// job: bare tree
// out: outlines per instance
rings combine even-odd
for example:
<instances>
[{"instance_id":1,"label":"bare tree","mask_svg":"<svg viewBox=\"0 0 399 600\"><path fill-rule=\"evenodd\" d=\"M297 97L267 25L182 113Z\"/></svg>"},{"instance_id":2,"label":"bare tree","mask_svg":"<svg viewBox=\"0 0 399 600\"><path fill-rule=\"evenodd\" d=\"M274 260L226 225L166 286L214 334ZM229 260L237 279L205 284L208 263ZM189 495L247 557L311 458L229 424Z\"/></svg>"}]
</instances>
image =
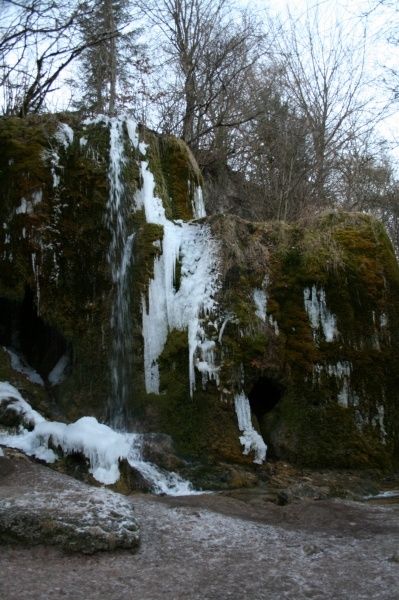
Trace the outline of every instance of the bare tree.
<instances>
[{"instance_id":1,"label":"bare tree","mask_svg":"<svg viewBox=\"0 0 399 600\"><path fill-rule=\"evenodd\" d=\"M168 81L168 85L164 86L161 98L161 118L164 128L182 137L196 153L205 147L209 149L212 141L227 134L215 131L238 126L250 117L240 113L238 98L244 77L259 57L259 42L261 35L252 20L245 18L239 20L238 16L232 17L229 0L136 0L138 4L151 22L163 35L166 66L164 80Z\"/></svg>"},{"instance_id":2,"label":"bare tree","mask_svg":"<svg viewBox=\"0 0 399 600\"><path fill-rule=\"evenodd\" d=\"M61 76L78 57L89 47L96 46L106 41L112 46L114 38L119 34L110 16L108 27L100 31L89 39L81 36L81 19L93 19L97 4L96 0L68 0L65 4L57 0L0 0L0 8L2 12L2 20L0 24L0 83L4 91L3 112L7 114L16 114L23 116L30 112L38 112L42 110L49 94L56 89ZM112 4L112 0L103 0L109 8Z\"/></svg>"},{"instance_id":3,"label":"bare tree","mask_svg":"<svg viewBox=\"0 0 399 600\"><path fill-rule=\"evenodd\" d=\"M293 108L305 117L309 134L308 142L313 158L312 180L315 200L319 203L324 204L331 202L330 183L334 186L334 180L330 178L335 169L335 162L341 151L371 123L366 111L369 100L364 91L364 48L355 48L348 43L347 33L337 24L330 25L328 29L322 30L317 14L311 19L309 15L304 23L290 17L288 27L282 28L277 48L283 71L287 98Z\"/></svg>"}]
</instances>

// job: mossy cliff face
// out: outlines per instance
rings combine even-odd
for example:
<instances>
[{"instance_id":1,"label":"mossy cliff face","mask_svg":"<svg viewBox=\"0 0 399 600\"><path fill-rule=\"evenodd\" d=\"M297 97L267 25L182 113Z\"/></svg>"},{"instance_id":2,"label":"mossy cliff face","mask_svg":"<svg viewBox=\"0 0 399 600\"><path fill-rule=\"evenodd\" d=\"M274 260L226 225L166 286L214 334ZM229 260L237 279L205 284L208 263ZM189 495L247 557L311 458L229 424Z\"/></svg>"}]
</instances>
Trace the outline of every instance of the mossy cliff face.
<instances>
[{"instance_id":1,"label":"mossy cliff face","mask_svg":"<svg viewBox=\"0 0 399 600\"><path fill-rule=\"evenodd\" d=\"M107 400L111 394L109 358L111 343L111 309L115 291L107 257L111 241L111 233L107 224L107 203L110 191L109 170L110 134L107 120L82 123L74 115L63 115L22 119L4 118L0 120L0 220L0 300L3 317L0 327L1 343L23 354L44 379L48 390L47 415L73 419L89 413L105 421L109 409ZM154 257L159 254L162 240L162 227L146 223L143 210L135 210L134 194L142 184L139 167L144 152L156 179L156 193L163 199L167 213L176 218L191 218L194 192L201 182L200 174L187 148L173 137L162 139L147 130L137 132L142 143L139 150L129 139L127 126L124 122L124 156L121 177L131 211L127 219L127 234L135 233L135 258L130 269L130 282L134 282L137 300L132 308L137 318L132 343L137 348L138 362L142 371L142 346L140 320L141 296L145 291L153 269ZM63 354L68 358L68 365L61 383L51 386L47 378ZM180 171L183 183L174 187Z\"/></svg>"},{"instance_id":2,"label":"mossy cliff face","mask_svg":"<svg viewBox=\"0 0 399 600\"><path fill-rule=\"evenodd\" d=\"M212 217L214 235L222 239L223 289L223 309L230 319L224 330L221 350L225 383L236 384L237 367L240 363L245 390L251 400L252 416L269 444L270 454L302 465L341 467L389 467L398 460L398 430L399 420L398 379L399 271L392 247L382 227L369 217L361 214L328 214L305 226L291 226L275 223L253 224L234 217ZM262 314L259 298L266 300Z\"/></svg>"},{"instance_id":3,"label":"mossy cliff face","mask_svg":"<svg viewBox=\"0 0 399 600\"><path fill-rule=\"evenodd\" d=\"M160 138L146 130L139 130L140 145L131 142L124 122L121 174L125 199L132 204L126 218L127 235L134 234L133 253L127 272L132 320L131 343L127 350L133 357L127 412L129 428L170 434L181 457L208 462L224 461L251 465L253 455L243 456L233 398L244 391L250 401L252 422L268 444L270 455L308 466L389 468L399 460L398 356L399 342L399 272L392 248L381 226L365 215L330 214L301 227L278 223L250 223L230 215L216 215L200 222L207 223L218 248L215 258L220 276L216 307L200 321L213 358L214 377L209 377L197 347L195 357L195 391L190 394L188 331L171 329L159 357L159 393L147 392L144 373L143 311L148 301L149 282L154 275L154 264L164 251L164 226L146 222L145 211L136 200L143 183L140 166L146 160L155 179L155 192L162 200L167 219L190 221L201 176L186 146L175 138ZM1 212L0 261L1 344L16 349L44 377L45 388L39 389L12 371L7 353L0 357L3 376L26 392L33 405L51 418L71 420L89 414L106 421L112 396L110 360L112 337L111 314L116 291L108 256L112 236L107 219L107 204L110 191L109 167L110 129L106 120L82 124L72 115L0 120L0 168ZM50 381L53 367L65 355L67 365L61 379ZM182 264L177 256L174 285L179 289Z\"/></svg>"}]
</instances>

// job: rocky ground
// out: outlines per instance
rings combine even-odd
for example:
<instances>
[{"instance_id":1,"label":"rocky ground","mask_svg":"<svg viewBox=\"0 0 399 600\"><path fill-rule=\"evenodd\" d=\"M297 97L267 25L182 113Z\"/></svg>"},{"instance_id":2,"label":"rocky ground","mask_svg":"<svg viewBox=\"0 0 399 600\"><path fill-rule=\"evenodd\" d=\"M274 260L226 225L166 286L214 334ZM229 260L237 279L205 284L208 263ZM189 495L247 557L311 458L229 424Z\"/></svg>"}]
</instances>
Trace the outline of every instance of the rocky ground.
<instances>
[{"instance_id":1,"label":"rocky ground","mask_svg":"<svg viewBox=\"0 0 399 600\"><path fill-rule=\"evenodd\" d=\"M113 502L132 519L131 506L141 527L141 542L138 550L111 550L90 555L67 552L60 547L44 544L31 546L5 539L0 548L0 598L10 600L70 598L76 600L106 599L169 600L280 599L352 599L395 600L399 595L399 504L384 505L310 497L299 500L282 497L281 506L271 501L262 489L175 498L134 495L127 498L117 495ZM53 496L49 515L56 520L55 507L58 501L60 514L75 514L75 524L87 522L85 513L73 512L91 497L91 505L101 503L105 523L105 510L113 510L104 500L104 490L88 487L60 473L56 473L8 450L0 470L0 509L13 497L15 502L35 482L32 501L43 493ZM48 509L41 505L45 515Z\"/></svg>"}]
</instances>

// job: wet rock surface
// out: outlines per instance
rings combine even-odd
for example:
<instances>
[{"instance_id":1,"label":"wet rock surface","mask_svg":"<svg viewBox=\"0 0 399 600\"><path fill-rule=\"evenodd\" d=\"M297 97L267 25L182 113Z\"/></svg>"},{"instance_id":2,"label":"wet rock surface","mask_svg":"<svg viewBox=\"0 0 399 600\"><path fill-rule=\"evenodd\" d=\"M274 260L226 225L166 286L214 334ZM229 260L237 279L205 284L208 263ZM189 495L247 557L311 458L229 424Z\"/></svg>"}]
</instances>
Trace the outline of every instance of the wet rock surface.
<instances>
[{"instance_id":1,"label":"wet rock surface","mask_svg":"<svg viewBox=\"0 0 399 600\"><path fill-rule=\"evenodd\" d=\"M271 501L263 487L177 498L139 494L121 499L125 503L133 505L141 527L141 543L136 553L120 550L85 556L65 552L58 547L45 544L29 547L14 543L3 544L0 548L0 597L9 600L69 598L75 600L136 598L142 600L168 599L173 600L278 600L282 599L389 600L396 598L399 587L399 574L397 542L399 538L399 504L379 505L327 498L316 500L312 497L291 501L283 507ZM1 495L7 478L16 493L31 488L30 499L34 500L34 480L45 478L49 485L49 492L56 496L65 485L69 489L70 479L29 462L30 481L23 479L25 459L13 457L14 472L0 480Z\"/></svg>"},{"instance_id":2,"label":"wet rock surface","mask_svg":"<svg viewBox=\"0 0 399 600\"><path fill-rule=\"evenodd\" d=\"M19 542L28 545L46 544L59 546L67 551L91 554L99 551L114 550L119 548L135 550L139 542L139 527L133 511L133 503L122 496L100 488L92 487L40 465L35 464L21 454L8 450L5 457L0 457L0 543Z\"/></svg>"}]
</instances>

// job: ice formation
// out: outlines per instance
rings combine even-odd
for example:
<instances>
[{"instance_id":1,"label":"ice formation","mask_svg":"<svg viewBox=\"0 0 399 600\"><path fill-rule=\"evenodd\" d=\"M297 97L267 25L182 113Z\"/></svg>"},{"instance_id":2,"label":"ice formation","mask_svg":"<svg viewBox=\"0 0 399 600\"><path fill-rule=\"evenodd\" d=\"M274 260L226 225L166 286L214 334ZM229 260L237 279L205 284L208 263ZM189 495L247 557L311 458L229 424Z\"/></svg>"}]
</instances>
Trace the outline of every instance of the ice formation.
<instances>
[{"instance_id":1,"label":"ice formation","mask_svg":"<svg viewBox=\"0 0 399 600\"><path fill-rule=\"evenodd\" d=\"M374 426L378 425L379 426L382 442L385 443L385 441L387 434L385 427L385 413L384 406L382 405L377 405L377 414L373 419L373 424Z\"/></svg>"},{"instance_id":2,"label":"ice formation","mask_svg":"<svg viewBox=\"0 0 399 600\"><path fill-rule=\"evenodd\" d=\"M35 384L40 384L38 385L44 386L44 382L40 374L36 371L26 362L25 358L21 354L10 348L3 347L10 357L11 365L12 369L22 374L30 381Z\"/></svg>"},{"instance_id":3,"label":"ice formation","mask_svg":"<svg viewBox=\"0 0 399 600\"><path fill-rule=\"evenodd\" d=\"M194 218L197 219L205 217L206 213L204 201L202 192L202 188L200 186L196 186L194 190L192 206Z\"/></svg>"},{"instance_id":4,"label":"ice formation","mask_svg":"<svg viewBox=\"0 0 399 600\"><path fill-rule=\"evenodd\" d=\"M335 364L330 364L324 365L316 364L314 368L314 380L319 382L321 374L324 372L330 377L335 377L340 382L341 388L337 395L337 403L341 406L347 409L352 399L352 404L355 404L353 395L350 388L350 379L352 367L351 363L347 361L339 361Z\"/></svg>"},{"instance_id":5,"label":"ice formation","mask_svg":"<svg viewBox=\"0 0 399 600\"><path fill-rule=\"evenodd\" d=\"M68 354L63 354L60 358L47 377L48 381L51 385L58 385L64 380L65 376L65 372L69 364L69 359Z\"/></svg>"},{"instance_id":6,"label":"ice formation","mask_svg":"<svg viewBox=\"0 0 399 600\"><path fill-rule=\"evenodd\" d=\"M321 327L325 338L326 342L332 342L338 335L335 315L328 310L326 303L326 296L325 292L321 287L318 291L314 284L311 289L307 287L304 290L304 305L310 321L315 340Z\"/></svg>"},{"instance_id":7,"label":"ice formation","mask_svg":"<svg viewBox=\"0 0 399 600\"><path fill-rule=\"evenodd\" d=\"M72 144L74 137L74 133L72 128L68 124L64 123L60 123L55 134L55 139L58 141L59 145L66 149Z\"/></svg>"},{"instance_id":8,"label":"ice formation","mask_svg":"<svg viewBox=\"0 0 399 600\"><path fill-rule=\"evenodd\" d=\"M388 325L388 318L386 314L385 313L381 313L380 318L380 328L382 329L387 327Z\"/></svg>"},{"instance_id":9,"label":"ice formation","mask_svg":"<svg viewBox=\"0 0 399 600\"><path fill-rule=\"evenodd\" d=\"M266 457L267 447L262 437L253 427L251 417L251 413L249 401L244 392L235 395L235 409L239 428L242 434L239 439L244 448L242 453L246 455L253 449L255 455L253 463L262 464Z\"/></svg>"},{"instance_id":10,"label":"ice formation","mask_svg":"<svg viewBox=\"0 0 399 600\"><path fill-rule=\"evenodd\" d=\"M277 321L274 318L272 314L268 315L267 312L267 305L268 301L267 288L269 284L269 276L266 274L262 283L262 288L255 288L253 291L252 296L256 309L255 313L258 318L267 323L273 328L276 335L279 335L279 329Z\"/></svg>"},{"instance_id":11,"label":"ice formation","mask_svg":"<svg viewBox=\"0 0 399 600\"><path fill-rule=\"evenodd\" d=\"M15 214L32 214L34 210L34 207L42 201L42 190L37 190L31 194L31 200L26 200L26 198L22 197L20 205L15 209Z\"/></svg>"},{"instance_id":12,"label":"ice formation","mask_svg":"<svg viewBox=\"0 0 399 600\"><path fill-rule=\"evenodd\" d=\"M164 230L161 255L154 260L154 274L149 286L147 298L142 299L145 378L147 393L159 393L159 370L157 362L166 342L168 333L175 330L188 330L190 394L195 390L195 365L203 374L213 378L217 378L217 368L213 362L214 352L207 352L210 348L203 325L202 316L210 314L216 308L215 295L219 287L217 268L217 246L207 225L177 221L173 222L166 217L162 201L154 195L155 181L146 161L141 161L141 173L143 184L136 196L137 207L144 209L147 222L162 225ZM175 267L178 260L181 266L179 283L175 283Z\"/></svg>"},{"instance_id":13,"label":"ice formation","mask_svg":"<svg viewBox=\"0 0 399 600\"><path fill-rule=\"evenodd\" d=\"M255 305L256 309L255 313L262 321L266 322L267 300L266 292L262 289L257 288L253 290L253 298Z\"/></svg>"},{"instance_id":14,"label":"ice formation","mask_svg":"<svg viewBox=\"0 0 399 600\"><path fill-rule=\"evenodd\" d=\"M36 302L37 314L39 317L40 313L40 270L39 265L37 259L36 252L33 252L31 256L32 268L35 280L36 294Z\"/></svg>"},{"instance_id":15,"label":"ice formation","mask_svg":"<svg viewBox=\"0 0 399 600\"><path fill-rule=\"evenodd\" d=\"M183 495L196 493L189 482L183 479L175 473L170 473L142 460L142 447L143 435L132 433L120 433L101 423L92 417L84 417L71 424L47 421L26 402L16 388L7 382L0 382L0 404L5 402L8 409L20 414L23 421L33 427L32 432L24 428L16 435L0 434L0 444L19 449L29 455L50 463L55 462L59 456L49 446L50 441L53 448L60 447L65 454L82 453L90 463L90 472L97 481L104 484L114 484L119 478L119 460L125 459L134 468L151 484L155 493L174 495Z\"/></svg>"},{"instance_id":16,"label":"ice formation","mask_svg":"<svg viewBox=\"0 0 399 600\"><path fill-rule=\"evenodd\" d=\"M21 416L26 424L33 426L39 425L40 423L44 422L44 418L27 403L16 388L7 382L0 382L0 404L7 402L12 410Z\"/></svg>"}]
</instances>

